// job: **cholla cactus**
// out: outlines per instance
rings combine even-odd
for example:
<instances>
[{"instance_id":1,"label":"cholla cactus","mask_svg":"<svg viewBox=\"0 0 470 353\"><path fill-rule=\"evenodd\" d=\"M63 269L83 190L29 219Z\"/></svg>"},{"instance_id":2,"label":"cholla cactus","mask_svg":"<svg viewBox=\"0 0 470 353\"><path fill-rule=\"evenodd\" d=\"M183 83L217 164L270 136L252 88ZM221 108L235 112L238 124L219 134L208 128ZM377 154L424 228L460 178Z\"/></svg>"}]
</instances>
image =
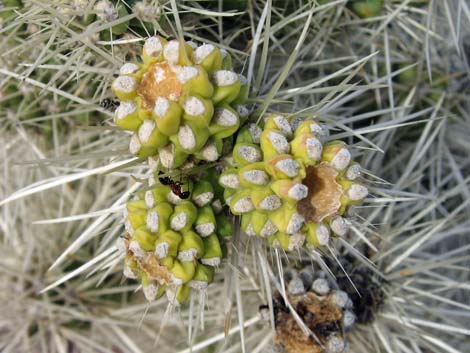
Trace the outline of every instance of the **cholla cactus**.
<instances>
[{"instance_id":1,"label":"cholla cactus","mask_svg":"<svg viewBox=\"0 0 470 353\"><path fill-rule=\"evenodd\" d=\"M127 235L120 240L122 250L126 252L124 275L130 279L140 279L146 299L152 301L166 293L171 303L177 305L187 300L191 289L205 290L212 281L215 267L220 264L223 253L221 238L231 236L233 227L227 217L221 213L220 201L214 198L215 192L211 183L207 181L198 182L193 188L190 180L186 181L191 192L185 191L192 196L185 199L180 192L165 184L172 182L168 177L160 177L160 182L154 185L138 199L128 203L125 214Z\"/></svg>"},{"instance_id":2,"label":"cholla cactus","mask_svg":"<svg viewBox=\"0 0 470 353\"><path fill-rule=\"evenodd\" d=\"M162 167L171 170L179 167L191 156L198 160L215 161L220 157L224 139L232 135L238 130L240 123L248 114L246 107L239 105L246 100L247 92L246 79L232 71L230 55L210 44L204 44L198 47L194 43L175 40L167 41L160 37L150 37L145 43L142 54L143 64L125 63L120 70L120 76L112 83L112 89L121 101L115 116L116 125L122 129L134 132L130 141L130 152L141 158L158 156Z\"/></svg>"},{"instance_id":3,"label":"cholla cactus","mask_svg":"<svg viewBox=\"0 0 470 353\"><path fill-rule=\"evenodd\" d=\"M234 147L232 164L220 175L219 182L225 189L225 199L233 214L242 216L242 229L250 236L260 236L268 239L273 246L289 250L299 249L304 246L309 247L324 246L328 244L331 233L336 236L345 236L348 230L348 222L344 215L348 206L360 203L366 196L368 192L367 188L356 181L361 169L359 165L351 161L351 155L345 144L340 141L325 142L328 133L326 128L314 120L292 121L282 114L272 114L265 120L263 130L254 124L240 130Z\"/></svg>"}]
</instances>

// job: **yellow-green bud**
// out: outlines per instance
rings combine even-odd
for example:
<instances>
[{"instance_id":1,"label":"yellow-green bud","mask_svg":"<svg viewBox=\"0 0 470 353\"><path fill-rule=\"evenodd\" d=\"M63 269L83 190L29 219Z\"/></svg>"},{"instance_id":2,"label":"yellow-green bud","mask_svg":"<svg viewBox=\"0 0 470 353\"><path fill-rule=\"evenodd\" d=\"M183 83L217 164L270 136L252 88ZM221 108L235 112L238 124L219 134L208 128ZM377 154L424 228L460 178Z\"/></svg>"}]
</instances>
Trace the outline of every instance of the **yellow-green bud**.
<instances>
[{"instance_id":1,"label":"yellow-green bud","mask_svg":"<svg viewBox=\"0 0 470 353\"><path fill-rule=\"evenodd\" d=\"M173 266L170 270L172 274L172 280L175 285L181 285L186 283L190 281L193 277L195 273L196 265L194 261L180 261L176 259L173 264Z\"/></svg>"},{"instance_id":2,"label":"yellow-green bud","mask_svg":"<svg viewBox=\"0 0 470 353\"><path fill-rule=\"evenodd\" d=\"M195 63L202 66L206 70L209 72L212 72L216 70L220 70L222 66L222 54L220 50L211 44L203 44L194 50L192 54L192 58Z\"/></svg>"},{"instance_id":3,"label":"yellow-green bud","mask_svg":"<svg viewBox=\"0 0 470 353\"><path fill-rule=\"evenodd\" d=\"M140 210L146 210L147 207L145 201L140 199L138 200L129 201L126 205L126 208L129 213Z\"/></svg>"},{"instance_id":4,"label":"yellow-green bud","mask_svg":"<svg viewBox=\"0 0 470 353\"><path fill-rule=\"evenodd\" d=\"M224 49L220 49L222 56L222 69L229 70L233 69L232 68L232 60L230 54Z\"/></svg>"},{"instance_id":5,"label":"yellow-green bud","mask_svg":"<svg viewBox=\"0 0 470 353\"><path fill-rule=\"evenodd\" d=\"M234 134L238 129L240 124L240 120L237 112L227 104L223 104L216 107L214 111L214 115L209 127L210 134L215 138L222 139L230 136Z\"/></svg>"},{"instance_id":6,"label":"yellow-green bud","mask_svg":"<svg viewBox=\"0 0 470 353\"><path fill-rule=\"evenodd\" d=\"M308 244L314 248L316 248L328 245L330 237L330 232L328 227L322 223L316 223L310 222L305 225L306 237L307 244Z\"/></svg>"},{"instance_id":7,"label":"yellow-green bud","mask_svg":"<svg viewBox=\"0 0 470 353\"><path fill-rule=\"evenodd\" d=\"M214 190L210 182L203 180L196 183L193 190L191 195L192 199L194 202L198 207L202 207L210 204L214 197Z\"/></svg>"},{"instance_id":8,"label":"yellow-green bud","mask_svg":"<svg viewBox=\"0 0 470 353\"><path fill-rule=\"evenodd\" d=\"M179 128L180 124L181 117L183 113L183 110L179 104L166 98L162 97L157 97L152 113L152 117L156 122L158 128L164 135L170 136L177 133Z\"/></svg>"},{"instance_id":9,"label":"yellow-green bud","mask_svg":"<svg viewBox=\"0 0 470 353\"><path fill-rule=\"evenodd\" d=\"M182 241L179 245L178 252L178 259L182 262L189 261L193 261L193 260L201 257L204 253L204 246L203 241L199 235L192 231L188 231L183 233Z\"/></svg>"},{"instance_id":10,"label":"yellow-green bud","mask_svg":"<svg viewBox=\"0 0 470 353\"><path fill-rule=\"evenodd\" d=\"M310 133L314 134L316 138L322 139L327 136L328 136L328 132L327 131L322 125L317 122L313 120L304 120L299 124L295 130L294 135L296 137L301 134L306 133Z\"/></svg>"},{"instance_id":11,"label":"yellow-green bud","mask_svg":"<svg viewBox=\"0 0 470 353\"><path fill-rule=\"evenodd\" d=\"M216 234L209 235L211 236L203 238L204 246L204 254L200 261L206 265L213 266L217 266L220 264L220 260L223 254L221 246L218 238Z\"/></svg>"},{"instance_id":12,"label":"yellow-green bud","mask_svg":"<svg viewBox=\"0 0 470 353\"><path fill-rule=\"evenodd\" d=\"M269 218L268 214L262 212L254 211L252 212L251 225L252 229L256 235L260 236L264 238L268 238L278 232L278 229L272 222Z\"/></svg>"},{"instance_id":13,"label":"yellow-green bud","mask_svg":"<svg viewBox=\"0 0 470 353\"><path fill-rule=\"evenodd\" d=\"M280 155L286 154L290 152L290 147L289 143L287 139L281 131L273 129L264 129L261 135L260 141L261 145L261 150L263 151L264 159L267 160Z\"/></svg>"},{"instance_id":14,"label":"yellow-green bud","mask_svg":"<svg viewBox=\"0 0 470 353\"><path fill-rule=\"evenodd\" d=\"M158 284L154 281L149 279L147 273L143 272L141 277L141 281L144 295L147 300L147 301L151 302L157 299L159 292L159 288Z\"/></svg>"},{"instance_id":15,"label":"yellow-green bud","mask_svg":"<svg viewBox=\"0 0 470 353\"><path fill-rule=\"evenodd\" d=\"M290 143L291 147L292 155L297 159L301 160L305 165L309 166L314 165L321 160L322 154L323 146L319 139L315 137L315 135L311 133L304 133L296 136Z\"/></svg>"},{"instance_id":16,"label":"yellow-green bud","mask_svg":"<svg viewBox=\"0 0 470 353\"><path fill-rule=\"evenodd\" d=\"M271 188L275 193L278 196L282 199L292 204L294 204L308 196L308 187L300 182L300 179L293 179L295 180L287 179L281 179L273 182L270 185Z\"/></svg>"},{"instance_id":17,"label":"yellow-green bud","mask_svg":"<svg viewBox=\"0 0 470 353\"><path fill-rule=\"evenodd\" d=\"M230 199L229 204L231 212L235 215L239 215L250 212L255 208L253 203L251 199L251 190L247 189L242 189L241 191L237 191Z\"/></svg>"},{"instance_id":18,"label":"yellow-green bud","mask_svg":"<svg viewBox=\"0 0 470 353\"><path fill-rule=\"evenodd\" d=\"M264 130L269 129L276 130L282 132L283 135L287 137L291 137L293 133L292 128L288 119L288 118L280 114L270 114L265 121L264 126Z\"/></svg>"},{"instance_id":19,"label":"yellow-green bud","mask_svg":"<svg viewBox=\"0 0 470 353\"><path fill-rule=\"evenodd\" d=\"M202 290L206 289L209 284L213 281L214 271L214 267L205 265L198 263L196 267L195 273L193 278L192 279L188 284L190 287L198 290Z\"/></svg>"},{"instance_id":20,"label":"yellow-green bud","mask_svg":"<svg viewBox=\"0 0 470 353\"><path fill-rule=\"evenodd\" d=\"M329 162L335 170L341 171L345 169L349 164L351 159L351 155L346 146L344 142L340 141L332 141L324 145L322 156L322 160Z\"/></svg>"},{"instance_id":21,"label":"yellow-green bud","mask_svg":"<svg viewBox=\"0 0 470 353\"><path fill-rule=\"evenodd\" d=\"M135 98L137 94L137 89L138 83L136 78L132 76L124 75L126 76L120 76L114 80L111 87L115 95L122 101L126 101L131 100Z\"/></svg>"},{"instance_id":22,"label":"yellow-green bud","mask_svg":"<svg viewBox=\"0 0 470 353\"><path fill-rule=\"evenodd\" d=\"M161 61L163 60L163 47L168 43L165 39L159 36L155 36L146 40L143 49L142 53L142 57L144 62L147 66L154 62Z\"/></svg>"},{"instance_id":23,"label":"yellow-green bud","mask_svg":"<svg viewBox=\"0 0 470 353\"><path fill-rule=\"evenodd\" d=\"M174 143L176 147L180 149L185 153L192 154L201 149L207 141L209 137L209 132L207 128L203 127L199 127L199 125L193 121L183 121L179 128L178 133L175 135L171 136L170 140Z\"/></svg>"},{"instance_id":24,"label":"yellow-green bud","mask_svg":"<svg viewBox=\"0 0 470 353\"><path fill-rule=\"evenodd\" d=\"M200 150L195 153L196 158L210 162L214 162L218 160L221 155L223 146L223 143L221 139L215 138L209 138L206 143Z\"/></svg>"},{"instance_id":25,"label":"yellow-green bud","mask_svg":"<svg viewBox=\"0 0 470 353\"><path fill-rule=\"evenodd\" d=\"M156 205L160 203L167 202L168 200L168 196L170 192L170 188L167 186L159 185L145 192L145 204L147 208L152 208Z\"/></svg>"},{"instance_id":26,"label":"yellow-green bud","mask_svg":"<svg viewBox=\"0 0 470 353\"><path fill-rule=\"evenodd\" d=\"M145 147L160 148L168 143L168 137L158 130L156 122L153 120L147 120L149 119L143 121L138 130L138 136L141 146Z\"/></svg>"},{"instance_id":27,"label":"yellow-green bud","mask_svg":"<svg viewBox=\"0 0 470 353\"><path fill-rule=\"evenodd\" d=\"M183 201L174 207L174 211L170 218L170 226L172 230L184 232L190 230L197 217L197 210L193 203L189 201Z\"/></svg>"},{"instance_id":28,"label":"yellow-green bud","mask_svg":"<svg viewBox=\"0 0 470 353\"><path fill-rule=\"evenodd\" d=\"M342 187L344 191L341 197L341 210L337 213L342 214L345 212L347 206L360 204L368 194L368 188L360 184L351 181L345 180L340 180L339 183Z\"/></svg>"},{"instance_id":29,"label":"yellow-green bud","mask_svg":"<svg viewBox=\"0 0 470 353\"><path fill-rule=\"evenodd\" d=\"M169 169L173 169L177 168L183 164L188 158L188 154L178 148L172 143L170 143L164 147L159 150L159 159L160 163L164 168Z\"/></svg>"},{"instance_id":30,"label":"yellow-green bud","mask_svg":"<svg viewBox=\"0 0 470 353\"><path fill-rule=\"evenodd\" d=\"M214 84L214 94L212 98L215 104L224 103L230 103L235 100L238 96L241 87L241 83L238 76L235 72L228 70L216 70L212 75L212 80Z\"/></svg>"},{"instance_id":31,"label":"yellow-green bud","mask_svg":"<svg viewBox=\"0 0 470 353\"><path fill-rule=\"evenodd\" d=\"M253 212L246 213L241 216L241 229L249 236L256 236L257 234L254 230L252 222L255 211L251 211Z\"/></svg>"},{"instance_id":32,"label":"yellow-green bud","mask_svg":"<svg viewBox=\"0 0 470 353\"><path fill-rule=\"evenodd\" d=\"M239 131L237 135L236 144L240 143L259 144L262 132L262 129L257 125L253 123L246 126L242 127Z\"/></svg>"},{"instance_id":33,"label":"yellow-green bud","mask_svg":"<svg viewBox=\"0 0 470 353\"><path fill-rule=\"evenodd\" d=\"M272 176L276 179L297 178L301 179L305 178L306 172L304 166L293 158L291 155L285 154L274 157L266 162L266 171Z\"/></svg>"},{"instance_id":34,"label":"yellow-green bud","mask_svg":"<svg viewBox=\"0 0 470 353\"><path fill-rule=\"evenodd\" d=\"M183 67L179 69L185 75L189 71L194 71L195 75L186 83L184 85L187 91L194 95L198 95L204 98L209 98L213 95L214 91L213 86L210 81L206 70L205 70L200 66L189 66L187 67ZM189 73L190 76L193 73ZM197 72L193 70L197 70ZM186 70L186 72L183 71Z\"/></svg>"},{"instance_id":35,"label":"yellow-green bud","mask_svg":"<svg viewBox=\"0 0 470 353\"><path fill-rule=\"evenodd\" d=\"M206 206L199 208L197 218L194 227L196 231L200 236L204 237L208 236L216 231L216 221L211 205L206 205Z\"/></svg>"},{"instance_id":36,"label":"yellow-green bud","mask_svg":"<svg viewBox=\"0 0 470 353\"><path fill-rule=\"evenodd\" d=\"M230 168L226 170L220 175L220 176L218 181L221 186L226 189L228 188L231 189L238 189L240 186L240 181L238 175L238 170L234 168Z\"/></svg>"},{"instance_id":37,"label":"yellow-green bud","mask_svg":"<svg viewBox=\"0 0 470 353\"><path fill-rule=\"evenodd\" d=\"M263 157L263 154L260 148L256 145L252 143L237 143L234 147L233 154L233 158L236 163L240 166L244 166L245 165L262 161Z\"/></svg>"},{"instance_id":38,"label":"yellow-green bud","mask_svg":"<svg viewBox=\"0 0 470 353\"><path fill-rule=\"evenodd\" d=\"M149 230L154 233L159 233L164 232L169 229L169 221L170 217L173 212L173 208L170 204L166 202L161 202L163 203L158 203L155 207L149 210L146 219L146 225Z\"/></svg>"},{"instance_id":39,"label":"yellow-green bud","mask_svg":"<svg viewBox=\"0 0 470 353\"><path fill-rule=\"evenodd\" d=\"M142 226L146 225L146 223L147 211L145 210L140 209L130 213L127 215L126 224L126 230L131 234L133 234L133 231L138 228Z\"/></svg>"},{"instance_id":40,"label":"yellow-green bud","mask_svg":"<svg viewBox=\"0 0 470 353\"><path fill-rule=\"evenodd\" d=\"M137 241L139 244L141 249L145 250L146 251L153 251L155 248L155 242L157 238L154 234L150 233L145 226L143 226L136 229L131 239L131 241Z\"/></svg>"},{"instance_id":41,"label":"yellow-green bud","mask_svg":"<svg viewBox=\"0 0 470 353\"><path fill-rule=\"evenodd\" d=\"M177 286L176 293L171 293L171 296L167 290L167 295L169 299L170 302L174 305L179 305L185 303L188 299L190 295L191 291L190 287L186 285Z\"/></svg>"},{"instance_id":42,"label":"yellow-green bud","mask_svg":"<svg viewBox=\"0 0 470 353\"><path fill-rule=\"evenodd\" d=\"M179 245L183 237L177 232L171 230L167 230L159 235L155 245L155 254L160 260L169 256L172 257L176 257L177 255Z\"/></svg>"},{"instance_id":43,"label":"yellow-green bud","mask_svg":"<svg viewBox=\"0 0 470 353\"><path fill-rule=\"evenodd\" d=\"M282 203L279 197L272 191L270 187L266 187L264 188L257 188L252 191L251 195L251 199L255 208L259 211L271 212L281 207Z\"/></svg>"},{"instance_id":44,"label":"yellow-green bud","mask_svg":"<svg viewBox=\"0 0 470 353\"><path fill-rule=\"evenodd\" d=\"M214 108L212 100L204 98L200 96L194 95L186 97L182 104L184 112L183 116L186 120L195 122L201 127L208 127L214 112Z\"/></svg>"},{"instance_id":45,"label":"yellow-green bud","mask_svg":"<svg viewBox=\"0 0 470 353\"><path fill-rule=\"evenodd\" d=\"M127 130L133 131L137 131L142 122L143 121L139 118L137 105L132 101L123 101L116 110L114 114L114 121L117 126L122 129Z\"/></svg>"},{"instance_id":46,"label":"yellow-green bud","mask_svg":"<svg viewBox=\"0 0 470 353\"><path fill-rule=\"evenodd\" d=\"M146 158L152 156L156 154L158 150L158 147L154 146L143 146L139 138L137 133L134 133L131 138L129 144L129 151L136 156L140 158Z\"/></svg>"},{"instance_id":47,"label":"yellow-green bud","mask_svg":"<svg viewBox=\"0 0 470 353\"><path fill-rule=\"evenodd\" d=\"M242 186L250 188L253 187L259 187L267 185L270 180L270 175L266 172L265 167L263 162L257 162L259 163L254 163L246 165L240 169L238 173L238 177Z\"/></svg>"},{"instance_id":48,"label":"yellow-green bud","mask_svg":"<svg viewBox=\"0 0 470 353\"><path fill-rule=\"evenodd\" d=\"M241 104L245 103L248 98L249 89L248 84L247 78L244 76L240 74L239 77L240 84L240 88L239 92L237 96L232 102L232 104Z\"/></svg>"},{"instance_id":49,"label":"yellow-green bud","mask_svg":"<svg viewBox=\"0 0 470 353\"><path fill-rule=\"evenodd\" d=\"M185 43L181 43L181 41L175 40L171 40L164 46L163 51L163 58L169 63L175 65L191 65L190 59L192 54L192 48L189 44Z\"/></svg>"},{"instance_id":50,"label":"yellow-green bud","mask_svg":"<svg viewBox=\"0 0 470 353\"><path fill-rule=\"evenodd\" d=\"M274 211L269 213L270 220L280 231L289 234L293 234L299 232L304 223L304 217L298 213L296 208L288 204L284 204L284 205Z\"/></svg>"}]
</instances>

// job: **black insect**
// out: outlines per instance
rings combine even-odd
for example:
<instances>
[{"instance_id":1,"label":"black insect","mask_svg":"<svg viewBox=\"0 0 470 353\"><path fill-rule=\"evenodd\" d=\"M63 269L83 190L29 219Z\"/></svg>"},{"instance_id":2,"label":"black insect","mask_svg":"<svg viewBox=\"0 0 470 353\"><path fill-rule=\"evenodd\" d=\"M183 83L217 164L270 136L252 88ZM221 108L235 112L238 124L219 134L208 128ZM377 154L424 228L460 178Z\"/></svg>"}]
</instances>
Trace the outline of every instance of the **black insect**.
<instances>
[{"instance_id":1,"label":"black insect","mask_svg":"<svg viewBox=\"0 0 470 353\"><path fill-rule=\"evenodd\" d=\"M159 170L159 180L162 185L170 185L174 183L170 177L169 176L163 177L160 176L164 174L161 170L160 172Z\"/></svg>"},{"instance_id":2,"label":"black insect","mask_svg":"<svg viewBox=\"0 0 470 353\"><path fill-rule=\"evenodd\" d=\"M119 106L119 102L111 99L110 98L106 98L100 101L100 106L107 110L114 110Z\"/></svg>"},{"instance_id":3,"label":"black insect","mask_svg":"<svg viewBox=\"0 0 470 353\"><path fill-rule=\"evenodd\" d=\"M189 198L190 194L190 192L188 191L184 191L182 190L183 184L179 182L172 182L174 183L170 184L170 187L173 193L179 197L181 199L185 199Z\"/></svg>"},{"instance_id":4,"label":"black insect","mask_svg":"<svg viewBox=\"0 0 470 353\"><path fill-rule=\"evenodd\" d=\"M169 185L173 193L179 197L181 199L185 199L189 198L190 194L190 191L183 191L183 188L182 190L184 184L180 182L172 180L169 176L165 177L164 176L160 176L164 174L161 170L160 172L159 170L159 180L162 185Z\"/></svg>"}]
</instances>

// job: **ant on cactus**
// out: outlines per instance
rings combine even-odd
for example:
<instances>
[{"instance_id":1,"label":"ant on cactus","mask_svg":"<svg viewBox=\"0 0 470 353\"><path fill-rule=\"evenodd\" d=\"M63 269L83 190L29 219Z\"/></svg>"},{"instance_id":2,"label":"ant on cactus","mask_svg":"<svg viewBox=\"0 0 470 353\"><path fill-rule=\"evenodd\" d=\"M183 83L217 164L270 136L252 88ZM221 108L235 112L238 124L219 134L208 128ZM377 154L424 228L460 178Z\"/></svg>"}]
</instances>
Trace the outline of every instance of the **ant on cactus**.
<instances>
[{"instance_id":1,"label":"ant on cactus","mask_svg":"<svg viewBox=\"0 0 470 353\"><path fill-rule=\"evenodd\" d=\"M169 185L173 193L179 197L181 199L185 199L189 198L190 194L190 191L183 191L182 186L183 188L183 183L181 182L175 181L173 180L168 176L164 177L159 177L159 180L162 185ZM159 176L165 174L161 171L159 171Z\"/></svg>"}]
</instances>

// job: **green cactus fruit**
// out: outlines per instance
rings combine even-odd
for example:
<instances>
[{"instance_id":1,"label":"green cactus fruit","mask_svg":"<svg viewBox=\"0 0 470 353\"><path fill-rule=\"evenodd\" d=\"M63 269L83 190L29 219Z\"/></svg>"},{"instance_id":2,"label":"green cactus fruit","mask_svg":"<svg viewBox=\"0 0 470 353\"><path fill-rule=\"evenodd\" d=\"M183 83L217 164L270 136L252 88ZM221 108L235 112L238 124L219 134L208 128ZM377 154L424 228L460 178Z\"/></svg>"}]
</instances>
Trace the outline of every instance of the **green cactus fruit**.
<instances>
[{"instance_id":1,"label":"green cactus fruit","mask_svg":"<svg viewBox=\"0 0 470 353\"><path fill-rule=\"evenodd\" d=\"M204 256L200 259L203 264L215 267L219 265L221 261L222 256L223 256L222 252L222 248L219 240L216 234L211 234L211 235L203 239L204 245Z\"/></svg>"},{"instance_id":2,"label":"green cactus fruit","mask_svg":"<svg viewBox=\"0 0 470 353\"><path fill-rule=\"evenodd\" d=\"M196 183L196 184L193 191L192 192L192 201L199 207L203 207L210 204L214 197L214 190L212 184L208 181L203 180Z\"/></svg>"},{"instance_id":3,"label":"green cactus fruit","mask_svg":"<svg viewBox=\"0 0 470 353\"><path fill-rule=\"evenodd\" d=\"M312 119L301 121L276 113L268 116L263 122L263 128L251 125L244 126L238 134L231 156L226 157L226 167L220 174L218 182L225 189L224 198L232 214L241 217L241 228L247 235L265 238L271 245L290 251L304 247L310 248L327 246L332 236L343 236L347 234L349 222L345 215L348 208L362 202L368 193L368 189L359 181L361 167L351 160L351 154L343 141L326 141L329 135L327 130L323 125Z\"/></svg>"},{"instance_id":4,"label":"green cactus fruit","mask_svg":"<svg viewBox=\"0 0 470 353\"><path fill-rule=\"evenodd\" d=\"M198 210L198 215L194 227L197 233L202 237L206 237L210 235L216 231L217 223L211 206L207 205Z\"/></svg>"},{"instance_id":5,"label":"green cactus fruit","mask_svg":"<svg viewBox=\"0 0 470 353\"><path fill-rule=\"evenodd\" d=\"M199 235L192 231L188 231L183 234L183 237L178 249L178 259L181 261L193 261L194 259L198 259L202 257L204 253L204 246L202 238Z\"/></svg>"},{"instance_id":6,"label":"green cactus fruit","mask_svg":"<svg viewBox=\"0 0 470 353\"><path fill-rule=\"evenodd\" d=\"M188 284L191 288L200 289L206 289L208 285L212 282L214 274L214 267L205 265L199 263L196 267L195 273L193 278L192 279Z\"/></svg>"},{"instance_id":7,"label":"green cactus fruit","mask_svg":"<svg viewBox=\"0 0 470 353\"><path fill-rule=\"evenodd\" d=\"M223 209L221 200L215 197L215 187L223 190L217 183L216 173L209 178L205 178L209 172L204 172L193 177L195 181L191 180L189 176L180 177L168 172L161 172L157 163L155 173L149 182L150 186L137 193L138 199L127 202L124 214L127 234L119 239L118 248L125 253L124 274L127 278L140 280L144 294L148 301L156 300L165 293L172 304L179 305L189 297L191 290L205 290L213 280L214 268L220 264L224 254L220 239L230 237L233 233L233 227ZM176 183L190 193L188 197L169 186Z\"/></svg>"},{"instance_id":8,"label":"green cactus fruit","mask_svg":"<svg viewBox=\"0 0 470 353\"><path fill-rule=\"evenodd\" d=\"M191 156L197 160L215 161L220 158L225 141L231 138L239 129L242 117L246 120L249 110L243 105L248 96L248 84L244 77L233 71L230 56L227 52L211 44L204 44L194 47L188 43L176 40L167 40L158 36L147 38L142 51L142 63L125 63L121 68L118 76L110 87L121 102L115 113L115 124L121 129L134 132L129 145L130 152L141 158L153 157L159 161L161 167L170 170L178 168Z\"/></svg>"},{"instance_id":9,"label":"green cactus fruit","mask_svg":"<svg viewBox=\"0 0 470 353\"><path fill-rule=\"evenodd\" d=\"M179 204L175 206L173 214L171 215L170 222L171 229L182 232L189 231L194 223L197 217L197 211L198 213L196 206L192 202L188 201L184 201Z\"/></svg>"}]
</instances>

